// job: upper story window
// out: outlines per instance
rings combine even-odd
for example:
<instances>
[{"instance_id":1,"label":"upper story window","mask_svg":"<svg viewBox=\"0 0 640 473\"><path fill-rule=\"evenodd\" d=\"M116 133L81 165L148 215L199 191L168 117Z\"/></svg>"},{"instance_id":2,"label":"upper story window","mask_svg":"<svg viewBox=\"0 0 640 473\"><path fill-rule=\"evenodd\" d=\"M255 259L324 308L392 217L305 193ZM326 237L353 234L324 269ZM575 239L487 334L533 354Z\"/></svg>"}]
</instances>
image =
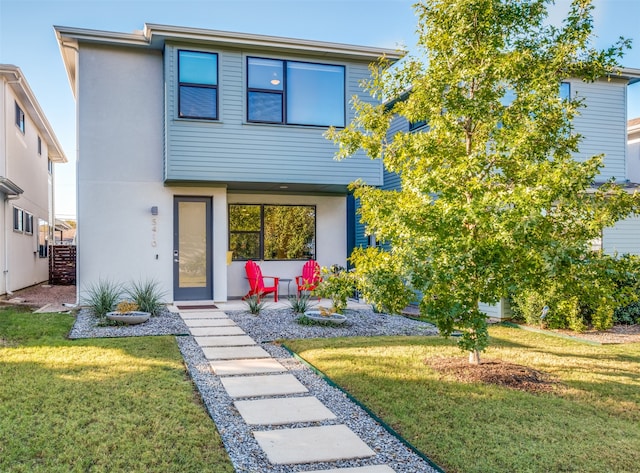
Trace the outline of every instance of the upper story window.
<instances>
[{"instance_id":1,"label":"upper story window","mask_svg":"<svg viewBox=\"0 0 640 473\"><path fill-rule=\"evenodd\" d=\"M53 163L49 158L48 160L48 173L51 174L53 173Z\"/></svg>"},{"instance_id":2,"label":"upper story window","mask_svg":"<svg viewBox=\"0 0 640 473\"><path fill-rule=\"evenodd\" d=\"M178 50L179 117L184 118L209 119L218 120L218 54L212 53Z\"/></svg>"},{"instance_id":3,"label":"upper story window","mask_svg":"<svg viewBox=\"0 0 640 473\"><path fill-rule=\"evenodd\" d=\"M297 125L332 126L343 127L345 123L345 70L344 66L248 57L247 62L247 120L251 122L275 123Z\"/></svg>"},{"instance_id":4,"label":"upper story window","mask_svg":"<svg viewBox=\"0 0 640 473\"><path fill-rule=\"evenodd\" d=\"M570 95L571 91L570 84L569 82L561 82L559 86L559 95L562 100L566 100L570 99Z\"/></svg>"},{"instance_id":5,"label":"upper story window","mask_svg":"<svg viewBox=\"0 0 640 473\"><path fill-rule=\"evenodd\" d=\"M24 212L21 208L13 207L13 230L19 232L23 232L24 230Z\"/></svg>"},{"instance_id":6,"label":"upper story window","mask_svg":"<svg viewBox=\"0 0 640 473\"><path fill-rule=\"evenodd\" d=\"M37 141L37 149L38 155L41 155L42 153L42 142L40 136L38 136Z\"/></svg>"},{"instance_id":7,"label":"upper story window","mask_svg":"<svg viewBox=\"0 0 640 473\"><path fill-rule=\"evenodd\" d=\"M418 130L424 128L428 129L427 121L425 120L422 120L414 122L409 122L409 130L412 131Z\"/></svg>"},{"instance_id":8,"label":"upper story window","mask_svg":"<svg viewBox=\"0 0 640 473\"><path fill-rule=\"evenodd\" d=\"M25 132L25 117L24 113L17 103L15 103L15 122L17 127L18 127L22 134L26 133Z\"/></svg>"}]
</instances>

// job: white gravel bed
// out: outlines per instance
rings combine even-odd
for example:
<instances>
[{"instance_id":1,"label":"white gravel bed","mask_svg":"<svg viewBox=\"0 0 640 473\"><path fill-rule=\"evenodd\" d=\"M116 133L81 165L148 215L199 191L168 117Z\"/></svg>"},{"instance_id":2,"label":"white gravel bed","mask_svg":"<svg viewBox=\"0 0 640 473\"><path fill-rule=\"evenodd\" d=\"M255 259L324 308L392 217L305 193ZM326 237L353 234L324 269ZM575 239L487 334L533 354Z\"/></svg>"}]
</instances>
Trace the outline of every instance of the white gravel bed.
<instances>
[{"instance_id":1,"label":"white gravel bed","mask_svg":"<svg viewBox=\"0 0 640 473\"><path fill-rule=\"evenodd\" d=\"M90 309L81 309L77 314L75 323L69 334L68 339L115 337L128 337L162 335L186 335L190 334L189 329L177 313L173 313L165 309L157 316L150 317L148 321L144 323L135 325L103 326L98 325L99 319L95 317Z\"/></svg>"},{"instance_id":2,"label":"white gravel bed","mask_svg":"<svg viewBox=\"0 0 640 473\"><path fill-rule=\"evenodd\" d=\"M431 324L398 316L376 313L371 310L345 310L344 315L348 318L342 325L301 325L295 321L300 315L295 313L290 309L264 309L257 315L253 315L245 311L226 311L227 315L258 343L283 339L312 338L347 337L351 336L432 335L438 334L436 327Z\"/></svg>"},{"instance_id":3,"label":"white gravel bed","mask_svg":"<svg viewBox=\"0 0 640 473\"><path fill-rule=\"evenodd\" d=\"M426 473L437 472L427 462L387 431L341 391L330 385L308 367L294 358L282 347L271 344L262 344L262 347L281 363L304 385L309 389L309 395L315 396L338 417L334 420L318 422L290 424L283 426L248 426L234 407L232 399L227 394L218 377L212 371L202 351L192 337L178 337L177 340L191 376L201 395L207 410L215 423L236 471L242 473L272 472L277 473L302 472L336 468L343 468L387 464L397 473ZM293 465L274 465L269 462L266 456L255 440L251 430L268 430L282 428L292 428L344 424L352 430L376 452L375 456L366 459Z\"/></svg>"}]
</instances>

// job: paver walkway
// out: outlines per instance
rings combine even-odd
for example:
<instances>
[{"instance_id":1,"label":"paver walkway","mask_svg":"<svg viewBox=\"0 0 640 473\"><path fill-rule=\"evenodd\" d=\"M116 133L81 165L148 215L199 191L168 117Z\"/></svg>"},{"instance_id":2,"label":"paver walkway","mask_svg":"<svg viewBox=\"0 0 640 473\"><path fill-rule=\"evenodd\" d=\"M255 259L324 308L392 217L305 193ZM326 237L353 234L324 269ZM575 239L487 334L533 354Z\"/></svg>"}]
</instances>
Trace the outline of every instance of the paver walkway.
<instances>
[{"instance_id":1,"label":"paver walkway","mask_svg":"<svg viewBox=\"0 0 640 473\"><path fill-rule=\"evenodd\" d=\"M300 427L294 425L336 419L335 414L313 395L280 363L274 359L224 313L219 310L183 309L179 312L209 362L211 369L220 379L240 415L249 426L274 427L266 430L252 430L253 435L269 461L275 465L284 465L357 459L373 457L376 453L350 429L342 424ZM361 467L318 470L314 473L395 473L387 464Z\"/></svg>"}]
</instances>

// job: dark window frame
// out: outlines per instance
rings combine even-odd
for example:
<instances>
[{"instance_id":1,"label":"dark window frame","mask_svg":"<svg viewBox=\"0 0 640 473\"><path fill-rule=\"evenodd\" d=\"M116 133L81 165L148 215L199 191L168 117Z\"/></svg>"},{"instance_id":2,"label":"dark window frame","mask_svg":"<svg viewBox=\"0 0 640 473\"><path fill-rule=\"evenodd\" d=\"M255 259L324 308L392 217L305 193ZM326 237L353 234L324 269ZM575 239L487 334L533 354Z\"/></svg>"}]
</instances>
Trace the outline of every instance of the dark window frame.
<instances>
[{"instance_id":1,"label":"dark window frame","mask_svg":"<svg viewBox=\"0 0 640 473\"><path fill-rule=\"evenodd\" d=\"M28 235L33 235L33 216L31 213L24 211L23 214L23 223L24 233Z\"/></svg>"},{"instance_id":2,"label":"dark window frame","mask_svg":"<svg viewBox=\"0 0 640 473\"><path fill-rule=\"evenodd\" d=\"M306 257L287 259L281 259L265 258L265 207L308 207L313 208L314 214L314 227L313 231L314 239L314 245L312 259L317 259L317 206L313 204L265 204L243 203L230 203L228 206L228 250L232 252L231 243L231 234L255 234L259 235L259 255L254 258L250 258L238 257L234 254L231 261L246 261L250 260L271 261L305 261L311 258ZM242 230L231 230L231 206L247 206L260 207L260 231Z\"/></svg>"},{"instance_id":3,"label":"dark window frame","mask_svg":"<svg viewBox=\"0 0 640 473\"><path fill-rule=\"evenodd\" d=\"M178 106L177 108L178 118L183 119L192 119L214 121L218 121L220 116L219 105L219 98L220 94L219 87L219 54L214 52L182 49L178 49L177 52L177 97ZM214 55L216 59L216 85L204 84L200 84L180 81L180 52ZM181 105L181 91L182 87L200 88L207 89L211 89L215 90L215 117L205 116L183 115Z\"/></svg>"},{"instance_id":4,"label":"dark window frame","mask_svg":"<svg viewBox=\"0 0 640 473\"><path fill-rule=\"evenodd\" d=\"M25 134L25 116L24 112L20 107L16 101L15 104L15 121L16 125L23 135Z\"/></svg>"},{"instance_id":5,"label":"dark window frame","mask_svg":"<svg viewBox=\"0 0 640 473\"><path fill-rule=\"evenodd\" d=\"M42 141L40 136L38 136L37 139L37 149L38 155L42 155Z\"/></svg>"},{"instance_id":6,"label":"dark window frame","mask_svg":"<svg viewBox=\"0 0 640 473\"><path fill-rule=\"evenodd\" d=\"M247 56L245 61L246 71L246 76L245 83L246 91L245 95L246 111L245 116L248 123L276 124L290 126L303 126L327 128L333 126L336 128L345 128L347 121L347 115L346 111L347 99L347 72L345 64L335 64L307 61L279 59L278 58L254 56ZM343 125L323 125L289 122L287 117L288 97L287 88L288 84L287 63L311 64L321 66L340 67L343 72L343 104L342 111ZM282 91L252 87L249 87L249 63L250 59L261 59L281 62L283 73L283 84ZM275 94L282 95L282 106L281 113L282 121L276 121L254 120L249 119L249 95L251 92Z\"/></svg>"},{"instance_id":7,"label":"dark window frame","mask_svg":"<svg viewBox=\"0 0 640 473\"><path fill-rule=\"evenodd\" d=\"M409 131L414 131L426 128L428 129L428 122L425 120L419 120L421 121L413 122L409 121Z\"/></svg>"}]
</instances>

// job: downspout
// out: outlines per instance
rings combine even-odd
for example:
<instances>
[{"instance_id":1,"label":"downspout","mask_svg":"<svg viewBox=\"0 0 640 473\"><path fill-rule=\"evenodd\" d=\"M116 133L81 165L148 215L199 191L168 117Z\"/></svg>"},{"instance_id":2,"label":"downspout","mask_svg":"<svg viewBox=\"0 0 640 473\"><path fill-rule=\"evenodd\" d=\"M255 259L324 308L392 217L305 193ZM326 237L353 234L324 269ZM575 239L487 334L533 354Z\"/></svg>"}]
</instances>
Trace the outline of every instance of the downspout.
<instances>
[{"instance_id":1,"label":"downspout","mask_svg":"<svg viewBox=\"0 0 640 473\"><path fill-rule=\"evenodd\" d=\"M5 287L5 294L8 296L14 294L10 291L9 260L9 228L13 226L7 224L7 215L13 215L10 211L9 201L19 198L19 195L9 196L11 195L5 195L5 225L4 254L5 258L4 265ZM7 132L8 126L4 126L4 141L5 145L4 158L4 176L8 178L8 147ZM3 103L6 108L7 88L8 84L21 84L21 77L14 72L12 72L16 80L10 81L6 81L3 85Z\"/></svg>"}]
</instances>

